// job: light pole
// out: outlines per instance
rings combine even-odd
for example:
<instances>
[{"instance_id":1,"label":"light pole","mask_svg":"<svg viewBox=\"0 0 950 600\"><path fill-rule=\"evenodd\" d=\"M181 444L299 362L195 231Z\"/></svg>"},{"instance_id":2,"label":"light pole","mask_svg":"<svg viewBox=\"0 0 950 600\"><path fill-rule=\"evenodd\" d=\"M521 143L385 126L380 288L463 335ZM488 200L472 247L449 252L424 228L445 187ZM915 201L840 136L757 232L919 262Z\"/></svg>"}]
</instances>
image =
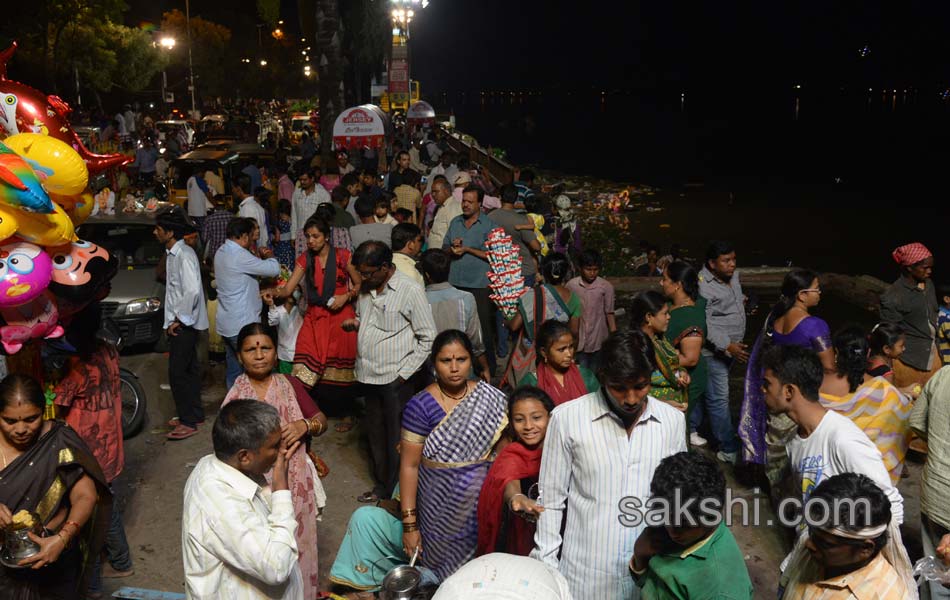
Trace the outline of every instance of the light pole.
<instances>
[{"instance_id":1,"label":"light pole","mask_svg":"<svg viewBox=\"0 0 950 600\"><path fill-rule=\"evenodd\" d=\"M191 103L191 118L197 120L198 114L196 109L195 92L195 87L193 67L192 56L192 38L190 28L190 0L185 0L186 8L186 27L188 42L189 88Z\"/></svg>"},{"instance_id":2,"label":"light pole","mask_svg":"<svg viewBox=\"0 0 950 600\"><path fill-rule=\"evenodd\" d=\"M167 76L166 69L163 68L162 75L161 92L164 117L162 118L167 118L168 114L167 91ZM163 36L160 40L159 44L165 51L170 51L176 46L176 41L173 37L167 36Z\"/></svg>"}]
</instances>

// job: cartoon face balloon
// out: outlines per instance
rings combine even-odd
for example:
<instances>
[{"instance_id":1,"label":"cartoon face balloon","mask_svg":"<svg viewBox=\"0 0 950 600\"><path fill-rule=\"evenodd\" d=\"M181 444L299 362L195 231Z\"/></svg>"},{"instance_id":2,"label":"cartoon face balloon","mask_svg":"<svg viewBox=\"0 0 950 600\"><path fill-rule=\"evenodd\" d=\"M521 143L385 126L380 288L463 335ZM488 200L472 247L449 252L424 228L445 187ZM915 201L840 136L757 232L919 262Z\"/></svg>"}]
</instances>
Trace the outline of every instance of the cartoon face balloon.
<instances>
[{"instance_id":1,"label":"cartoon face balloon","mask_svg":"<svg viewBox=\"0 0 950 600\"><path fill-rule=\"evenodd\" d=\"M80 240L71 244L48 249L53 264L52 279L49 285L50 290L58 297L77 303L81 303L90 300L103 285L110 281L117 271L118 261L104 248L88 241Z\"/></svg>"},{"instance_id":2,"label":"cartoon face balloon","mask_svg":"<svg viewBox=\"0 0 950 600\"><path fill-rule=\"evenodd\" d=\"M44 292L36 299L26 304L15 307L0 308L0 313L6 323L0 327L0 343L9 355L18 352L26 342L32 339L61 337L64 333L63 327L58 324L58 310L49 292Z\"/></svg>"},{"instance_id":3,"label":"cartoon face balloon","mask_svg":"<svg viewBox=\"0 0 950 600\"><path fill-rule=\"evenodd\" d=\"M0 139L20 133L37 133L51 136L68 144L78 152L86 164L90 173L94 175L110 168L128 163L133 159L122 154L103 155L95 154L88 150L68 122L68 116L71 111L70 107L59 97L52 95L48 96L38 90L18 82L6 79L6 66L16 50L15 42L8 48L0 52Z\"/></svg>"},{"instance_id":4,"label":"cartoon face balloon","mask_svg":"<svg viewBox=\"0 0 950 600\"><path fill-rule=\"evenodd\" d=\"M52 263L49 256L39 247L30 243L18 241L0 246L0 307L18 306L27 303L36 298L47 288L51 280L52 268Z\"/></svg>"}]
</instances>

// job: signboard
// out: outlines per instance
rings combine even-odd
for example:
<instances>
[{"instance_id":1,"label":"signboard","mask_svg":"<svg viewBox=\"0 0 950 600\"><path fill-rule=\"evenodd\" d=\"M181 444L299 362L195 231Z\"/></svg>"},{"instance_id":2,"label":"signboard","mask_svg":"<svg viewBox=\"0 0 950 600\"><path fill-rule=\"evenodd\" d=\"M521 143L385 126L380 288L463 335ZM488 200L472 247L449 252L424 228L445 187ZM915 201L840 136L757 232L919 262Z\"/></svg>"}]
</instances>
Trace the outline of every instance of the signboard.
<instances>
[{"instance_id":1,"label":"signboard","mask_svg":"<svg viewBox=\"0 0 950 600\"><path fill-rule=\"evenodd\" d=\"M389 72L389 89L390 93L409 93L409 68L408 61L404 59L395 59L391 61Z\"/></svg>"}]
</instances>

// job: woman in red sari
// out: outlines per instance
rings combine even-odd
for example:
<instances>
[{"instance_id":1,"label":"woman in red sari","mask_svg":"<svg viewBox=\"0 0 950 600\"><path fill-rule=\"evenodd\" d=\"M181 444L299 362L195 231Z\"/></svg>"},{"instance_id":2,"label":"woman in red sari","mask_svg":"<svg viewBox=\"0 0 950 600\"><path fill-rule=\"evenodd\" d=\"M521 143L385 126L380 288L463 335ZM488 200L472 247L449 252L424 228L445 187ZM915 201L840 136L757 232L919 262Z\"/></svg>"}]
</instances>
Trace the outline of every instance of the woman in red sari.
<instances>
[{"instance_id":1,"label":"woman in red sari","mask_svg":"<svg viewBox=\"0 0 950 600\"><path fill-rule=\"evenodd\" d=\"M350 251L335 247L330 243L331 227L325 220L313 216L305 222L303 230L308 250L297 258L295 269L287 285L277 290L276 296L287 297L302 283L307 308L302 326L298 334L292 374L310 388L320 383L344 386L353 384L357 336L356 331L344 331L341 326L344 320L356 318L352 302L358 295L361 278L352 263Z\"/></svg>"},{"instance_id":2,"label":"woman in red sari","mask_svg":"<svg viewBox=\"0 0 950 600\"><path fill-rule=\"evenodd\" d=\"M544 322L538 330L536 344L538 357L537 374L528 373L517 384L522 385L535 385L552 397L555 406L591 393L599 391L600 387L595 375L585 367L577 365L574 361L575 338L567 324L553 319Z\"/></svg>"},{"instance_id":3,"label":"woman in red sari","mask_svg":"<svg viewBox=\"0 0 950 600\"><path fill-rule=\"evenodd\" d=\"M478 537L476 555L498 552L528 556L534 545L535 521L544 508L537 502L536 485L540 469L542 449L550 414L555 404L547 393L537 387L523 386L516 389L508 399L509 422L515 439L499 453L485 479L478 501Z\"/></svg>"}]
</instances>

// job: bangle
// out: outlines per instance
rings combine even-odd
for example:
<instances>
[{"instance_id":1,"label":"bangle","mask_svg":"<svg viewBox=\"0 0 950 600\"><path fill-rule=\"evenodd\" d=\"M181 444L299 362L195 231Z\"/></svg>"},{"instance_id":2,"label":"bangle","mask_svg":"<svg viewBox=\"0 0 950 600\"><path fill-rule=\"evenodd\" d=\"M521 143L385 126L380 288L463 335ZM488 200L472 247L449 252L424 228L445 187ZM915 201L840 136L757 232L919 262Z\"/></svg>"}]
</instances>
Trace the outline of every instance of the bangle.
<instances>
[{"instance_id":1,"label":"bangle","mask_svg":"<svg viewBox=\"0 0 950 600\"><path fill-rule=\"evenodd\" d=\"M417 514L417 509L409 509L407 510L403 510L402 513L403 518L407 518L409 517L416 516Z\"/></svg>"},{"instance_id":2,"label":"bangle","mask_svg":"<svg viewBox=\"0 0 950 600\"><path fill-rule=\"evenodd\" d=\"M316 436L320 434L325 430L325 426L323 424L316 415L310 419L305 421L308 426L308 431L311 436Z\"/></svg>"},{"instance_id":3,"label":"bangle","mask_svg":"<svg viewBox=\"0 0 950 600\"><path fill-rule=\"evenodd\" d=\"M56 535L60 540L63 545L63 549L65 550L66 549L68 545L67 541L63 537L61 533L57 533Z\"/></svg>"},{"instance_id":4,"label":"bangle","mask_svg":"<svg viewBox=\"0 0 950 600\"><path fill-rule=\"evenodd\" d=\"M406 533L415 532L419 530L419 527L417 523L413 523L409 524L405 524L403 525L403 529L404 533Z\"/></svg>"}]
</instances>

